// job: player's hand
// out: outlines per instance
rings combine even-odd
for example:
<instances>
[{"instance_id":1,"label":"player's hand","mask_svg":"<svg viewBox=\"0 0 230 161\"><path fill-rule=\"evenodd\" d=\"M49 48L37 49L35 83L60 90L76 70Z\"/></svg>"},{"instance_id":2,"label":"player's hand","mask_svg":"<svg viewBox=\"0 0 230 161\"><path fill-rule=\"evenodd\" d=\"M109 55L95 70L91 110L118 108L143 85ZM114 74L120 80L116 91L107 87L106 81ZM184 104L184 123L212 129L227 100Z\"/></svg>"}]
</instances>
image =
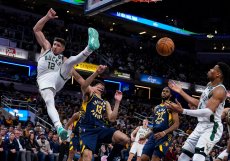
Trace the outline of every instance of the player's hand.
<instances>
[{"instance_id":1,"label":"player's hand","mask_svg":"<svg viewBox=\"0 0 230 161\"><path fill-rule=\"evenodd\" d=\"M178 93L180 93L182 90L181 86L176 84L174 81L170 80L168 83L168 87L174 91Z\"/></svg>"},{"instance_id":2,"label":"player's hand","mask_svg":"<svg viewBox=\"0 0 230 161\"><path fill-rule=\"evenodd\" d=\"M164 137L166 134L165 132L159 132L155 134L154 133L154 137L157 141L158 140Z\"/></svg>"},{"instance_id":3,"label":"player's hand","mask_svg":"<svg viewBox=\"0 0 230 161\"><path fill-rule=\"evenodd\" d=\"M99 65L96 71L98 74L101 74L106 70L107 66L105 65Z\"/></svg>"},{"instance_id":4,"label":"player's hand","mask_svg":"<svg viewBox=\"0 0 230 161\"><path fill-rule=\"evenodd\" d=\"M56 17L56 12L51 8L50 8L46 15L49 19L54 19L59 17L57 15Z\"/></svg>"},{"instance_id":5,"label":"player's hand","mask_svg":"<svg viewBox=\"0 0 230 161\"><path fill-rule=\"evenodd\" d=\"M147 137L143 136L139 138L138 142L139 144L143 144L146 140L146 138Z\"/></svg>"},{"instance_id":6,"label":"player's hand","mask_svg":"<svg viewBox=\"0 0 230 161\"><path fill-rule=\"evenodd\" d=\"M114 98L115 100L120 102L122 99L123 95L121 91L117 90L116 91Z\"/></svg>"},{"instance_id":7,"label":"player's hand","mask_svg":"<svg viewBox=\"0 0 230 161\"><path fill-rule=\"evenodd\" d=\"M166 101L165 106L166 104L166 107L174 111L179 113L183 113L183 108L179 102L176 100L178 99L174 100L177 102L175 103L170 101Z\"/></svg>"}]
</instances>

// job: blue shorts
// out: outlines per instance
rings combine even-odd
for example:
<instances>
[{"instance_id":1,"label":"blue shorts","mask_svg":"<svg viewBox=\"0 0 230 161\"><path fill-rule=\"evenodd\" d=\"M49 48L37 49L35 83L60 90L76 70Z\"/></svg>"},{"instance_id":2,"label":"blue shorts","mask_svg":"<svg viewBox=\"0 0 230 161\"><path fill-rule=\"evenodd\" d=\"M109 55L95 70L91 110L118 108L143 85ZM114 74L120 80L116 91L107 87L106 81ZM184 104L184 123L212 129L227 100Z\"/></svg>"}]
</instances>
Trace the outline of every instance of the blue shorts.
<instances>
[{"instance_id":1,"label":"blue shorts","mask_svg":"<svg viewBox=\"0 0 230 161\"><path fill-rule=\"evenodd\" d=\"M96 151L96 147L103 143L112 143L112 137L114 133L116 130L113 128L101 127L97 127L99 128L81 128L80 133L81 152L83 152L85 148L86 149L92 150L94 154Z\"/></svg>"},{"instance_id":2,"label":"blue shorts","mask_svg":"<svg viewBox=\"0 0 230 161\"><path fill-rule=\"evenodd\" d=\"M69 149L70 150L75 150L80 151L80 141L78 136L74 135L74 137L72 137L70 142Z\"/></svg>"},{"instance_id":3,"label":"blue shorts","mask_svg":"<svg viewBox=\"0 0 230 161\"><path fill-rule=\"evenodd\" d=\"M152 134L147 142L144 147L143 150L142 154L148 155L150 159L151 159L153 155L158 156L156 157L162 158L164 157L168 150L171 145L172 141L172 136L171 134L167 134L166 136L159 140L155 140L154 138L154 134Z\"/></svg>"}]
</instances>

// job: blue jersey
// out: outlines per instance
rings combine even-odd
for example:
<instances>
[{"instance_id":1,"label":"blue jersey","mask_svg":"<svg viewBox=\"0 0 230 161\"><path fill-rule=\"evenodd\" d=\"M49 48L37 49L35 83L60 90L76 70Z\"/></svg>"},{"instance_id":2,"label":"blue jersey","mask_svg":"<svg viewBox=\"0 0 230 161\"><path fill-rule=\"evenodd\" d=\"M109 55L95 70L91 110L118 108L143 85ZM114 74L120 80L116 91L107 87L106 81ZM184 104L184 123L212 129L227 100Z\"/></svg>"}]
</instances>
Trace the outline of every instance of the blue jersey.
<instances>
[{"instance_id":1,"label":"blue jersey","mask_svg":"<svg viewBox=\"0 0 230 161\"><path fill-rule=\"evenodd\" d=\"M161 104L157 106L156 106L154 110L153 125L153 129L154 133L156 132L160 132L165 130L169 128L172 124L173 123L172 114L170 110L165 106L163 105L165 104Z\"/></svg>"},{"instance_id":2,"label":"blue jersey","mask_svg":"<svg viewBox=\"0 0 230 161\"><path fill-rule=\"evenodd\" d=\"M104 125L104 121L103 117L106 111L106 101L105 101L94 94L93 94L88 101L83 101L82 105L81 110L85 112L84 117L83 115L80 122L80 126L83 127L103 127Z\"/></svg>"}]
</instances>

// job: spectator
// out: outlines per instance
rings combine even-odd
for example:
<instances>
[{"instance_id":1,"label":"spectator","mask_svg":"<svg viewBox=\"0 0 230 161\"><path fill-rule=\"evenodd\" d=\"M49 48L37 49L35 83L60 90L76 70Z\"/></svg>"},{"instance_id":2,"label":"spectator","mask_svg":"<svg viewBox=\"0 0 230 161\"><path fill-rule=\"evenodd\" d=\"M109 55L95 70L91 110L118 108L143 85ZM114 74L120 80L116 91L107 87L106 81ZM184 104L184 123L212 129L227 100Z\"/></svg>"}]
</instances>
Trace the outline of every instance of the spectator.
<instances>
[{"instance_id":1,"label":"spectator","mask_svg":"<svg viewBox=\"0 0 230 161\"><path fill-rule=\"evenodd\" d=\"M17 153L19 150L19 146L17 141L16 141L14 133L11 133L9 137L10 138L6 140L5 143L5 155L7 159L5 160L10 161L15 161L17 157Z\"/></svg>"},{"instance_id":2,"label":"spectator","mask_svg":"<svg viewBox=\"0 0 230 161\"><path fill-rule=\"evenodd\" d=\"M165 161L176 161L177 159L176 155L174 151L173 146L170 146L168 152L167 152L165 157L164 160Z\"/></svg>"},{"instance_id":3,"label":"spectator","mask_svg":"<svg viewBox=\"0 0 230 161\"><path fill-rule=\"evenodd\" d=\"M32 125L30 126L34 127L34 124L31 120L31 116L28 116L27 121L25 121L24 126Z\"/></svg>"},{"instance_id":4,"label":"spectator","mask_svg":"<svg viewBox=\"0 0 230 161\"><path fill-rule=\"evenodd\" d=\"M19 146L19 151L17 152L17 156L16 161L20 160L18 159L21 158L21 161L26 161L26 153L25 144L25 140L23 136L22 137L22 132L20 130L16 129L14 130L15 136L15 138Z\"/></svg>"},{"instance_id":5,"label":"spectator","mask_svg":"<svg viewBox=\"0 0 230 161\"><path fill-rule=\"evenodd\" d=\"M57 161L58 161L59 153L60 149L60 145L59 138L57 134L54 134L52 138L52 141L50 143L51 149L53 152L54 156L54 160Z\"/></svg>"},{"instance_id":6,"label":"spectator","mask_svg":"<svg viewBox=\"0 0 230 161\"><path fill-rule=\"evenodd\" d=\"M11 115L9 115L9 116L6 120L6 124L4 125L8 126L6 127L13 126L13 120Z\"/></svg>"},{"instance_id":7,"label":"spectator","mask_svg":"<svg viewBox=\"0 0 230 161\"><path fill-rule=\"evenodd\" d=\"M54 156L51 150L49 141L47 141L44 133L42 132L40 135L40 139L37 141L39 146L40 146L40 152L38 157L39 159L39 161L45 161L46 157L48 157L50 161L54 161Z\"/></svg>"},{"instance_id":8,"label":"spectator","mask_svg":"<svg viewBox=\"0 0 230 161\"><path fill-rule=\"evenodd\" d=\"M40 148L36 140L35 141L35 136L33 131L30 131L29 134L28 139L26 141L26 150L30 152L31 153L28 153L26 157L27 157L27 160L32 161L38 161L37 155L40 149Z\"/></svg>"},{"instance_id":9,"label":"spectator","mask_svg":"<svg viewBox=\"0 0 230 161\"><path fill-rule=\"evenodd\" d=\"M4 150L5 152L4 146L4 142L0 133L0 160L3 161L4 159Z\"/></svg>"}]
</instances>

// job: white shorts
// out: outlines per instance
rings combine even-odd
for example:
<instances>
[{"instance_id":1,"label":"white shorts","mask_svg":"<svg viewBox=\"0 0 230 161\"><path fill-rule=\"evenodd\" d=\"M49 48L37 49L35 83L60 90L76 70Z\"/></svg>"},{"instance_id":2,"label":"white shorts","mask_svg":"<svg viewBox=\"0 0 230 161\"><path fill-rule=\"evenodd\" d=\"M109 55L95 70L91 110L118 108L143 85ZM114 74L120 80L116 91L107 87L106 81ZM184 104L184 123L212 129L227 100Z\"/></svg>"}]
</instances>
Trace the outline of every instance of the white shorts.
<instances>
[{"instance_id":1,"label":"white shorts","mask_svg":"<svg viewBox=\"0 0 230 161\"><path fill-rule=\"evenodd\" d=\"M43 75L38 78L37 77L37 81L39 88L39 90L42 90L48 88L54 88L56 92L60 91L68 80L69 80L70 77L65 80L64 77L63 79L60 73L60 68L58 71L50 72Z\"/></svg>"},{"instance_id":2,"label":"white shorts","mask_svg":"<svg viewBox=\"0 0 230 161\"><path fill-rule=\"evenodd\" d=\"M183 147L181 148L193 154L195 153L195 149L200 151L199 153L201 154L208 155L211 151L214 146L221 138L223 131L223 126L221 122L210 123L204 122L199 122L194 130L187 139Z\"/></svg>"},{"instance_id":3,"label":"white shorts","mask_svg":"<svg viewBox=\"0 0 230 161\"><path fill-rule=\"evenodd\" d=\"M223 157L228 157L227 149L226 149L220 153L217 158L218 159L223 160L225 158Z\"/></svg>"},{"instance_id":4,"label":"white shorts","mask_svg":"<svg viewBox=\"0 0 230 161\"><path fill-rule=\"evenodd\" d=\"M133 142L133 144L130 150L130 153L133 153L135 155L137 152L137 156L140 157L141 157L142 151L144 147L144 144L140 144L137 142Z\"/></svg>"}]
</instances>

